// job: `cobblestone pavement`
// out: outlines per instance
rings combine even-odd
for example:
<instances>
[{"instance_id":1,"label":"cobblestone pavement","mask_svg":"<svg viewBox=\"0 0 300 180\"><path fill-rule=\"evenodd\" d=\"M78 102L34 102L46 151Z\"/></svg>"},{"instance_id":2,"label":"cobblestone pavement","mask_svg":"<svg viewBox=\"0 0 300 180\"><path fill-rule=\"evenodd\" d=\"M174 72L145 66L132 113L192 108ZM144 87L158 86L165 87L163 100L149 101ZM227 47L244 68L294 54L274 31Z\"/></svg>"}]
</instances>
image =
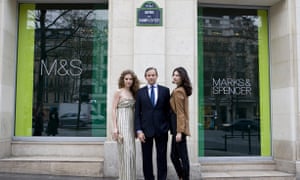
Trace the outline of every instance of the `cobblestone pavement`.
<instances>
[{"instance_id":1,"label":"cobblestone pavement","mask_svg":"<svg viewBox=\"0 0 300 180\"><path fill-rule=\"evenodd\" d=\"M46 175L28 174L18 174L4 173L0 173L0 180L118 180L115 178L109 178L91 177L82 177L66 176L62 176Z\"/></svg>"}]
</instances>

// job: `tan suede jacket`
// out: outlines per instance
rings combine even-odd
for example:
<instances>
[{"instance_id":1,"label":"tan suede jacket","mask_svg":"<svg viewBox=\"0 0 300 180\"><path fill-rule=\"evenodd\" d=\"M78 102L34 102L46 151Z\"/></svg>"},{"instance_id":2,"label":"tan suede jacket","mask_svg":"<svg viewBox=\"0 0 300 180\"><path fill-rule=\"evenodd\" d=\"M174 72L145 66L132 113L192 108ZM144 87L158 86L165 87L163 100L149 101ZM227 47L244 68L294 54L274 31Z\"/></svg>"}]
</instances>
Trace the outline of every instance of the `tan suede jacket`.
<instances>
[{"instance_id":1,"label":"tan suede jacket","mask_svg":"<svg viewBox=\"0 0 300 180\"><path fill-rule=\"evenodd\" d=\"M188 96L187 96L183 87L179 87L179 88L174 89L171 95L170 102L171 107L174 113L176 114L177 118L177 133L179 132L183 133L188 136L190 136L189 121L189 115Z\"/></svg>"}]
</instances>

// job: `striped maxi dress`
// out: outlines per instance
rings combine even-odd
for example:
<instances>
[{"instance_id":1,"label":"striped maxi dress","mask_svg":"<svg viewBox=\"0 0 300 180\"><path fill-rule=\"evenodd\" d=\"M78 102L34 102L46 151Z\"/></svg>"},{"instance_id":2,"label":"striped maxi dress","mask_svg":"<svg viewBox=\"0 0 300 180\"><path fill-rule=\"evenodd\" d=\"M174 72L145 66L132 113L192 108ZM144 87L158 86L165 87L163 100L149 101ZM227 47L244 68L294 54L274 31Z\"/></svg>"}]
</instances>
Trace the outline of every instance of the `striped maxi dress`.
<instances>
[{"instance_id":1,"label":"striped maxi dress","mask_svg":"<svg viewBox=\"0 0 300 180\"><path fill-rule=\"evenodd\" d=\"M136 159L135 150L136 152L135 145L134 123L134 106L135 100L131 99L123 99L118 103L117 110L117 121L119 132L123 137L123 142L118 142L119 158L119 179L122 180L136 180Z\"/></svg>"}]
</instances>

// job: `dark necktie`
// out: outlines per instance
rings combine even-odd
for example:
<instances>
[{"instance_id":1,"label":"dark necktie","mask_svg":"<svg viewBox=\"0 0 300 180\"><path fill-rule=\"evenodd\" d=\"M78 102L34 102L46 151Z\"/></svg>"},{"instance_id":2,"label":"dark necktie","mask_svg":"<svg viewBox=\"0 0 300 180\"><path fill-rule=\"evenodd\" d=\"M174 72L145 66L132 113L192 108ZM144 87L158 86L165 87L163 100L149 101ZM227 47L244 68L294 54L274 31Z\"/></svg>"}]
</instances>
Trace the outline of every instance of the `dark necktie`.
<instances>
[{"instance_id":1,"label":"dark necktie","mask_svg":"<svg viewBox=\"0 0 300 180\"><path fill-rule=\"evenodd\" d=\"M155 106L155 96L154 87L152 84L151 88L150 97L152 105Z\"/></svg>"}]
</instances>

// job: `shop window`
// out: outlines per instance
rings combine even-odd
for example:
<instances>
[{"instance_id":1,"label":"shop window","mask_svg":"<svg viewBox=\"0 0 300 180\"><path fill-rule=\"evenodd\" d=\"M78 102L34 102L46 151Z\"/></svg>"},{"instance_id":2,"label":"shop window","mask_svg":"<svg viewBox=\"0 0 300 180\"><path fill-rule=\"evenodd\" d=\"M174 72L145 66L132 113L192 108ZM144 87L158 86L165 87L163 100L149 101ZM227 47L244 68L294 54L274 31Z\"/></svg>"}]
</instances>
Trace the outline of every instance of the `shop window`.
<instances>
[{"instance_id":1,"label":"shop window","mask_svg":"<svg viewBox=\"0 0 300 180\"><path fill-rule=\"evenodd\" d=\"M199 85L198 89L199 99L199 156L271 156L270 123L269 72L268 38L267 10L247 9L237 9L198 7L198 59Z\"/></svg>"},{"instance_id":2,"label":"shop window","mask_svg":"<svg viewBox=\"0 0 300 180\"><path fill-rule=\"evenodd\" d=\"M106 137L106 118L107 70L107 50L108 28L108 4L19 4L19 11L18 52L17 75L16 110L15 136L68 136L91 137Z\"/></svg>"}]
</instances>

